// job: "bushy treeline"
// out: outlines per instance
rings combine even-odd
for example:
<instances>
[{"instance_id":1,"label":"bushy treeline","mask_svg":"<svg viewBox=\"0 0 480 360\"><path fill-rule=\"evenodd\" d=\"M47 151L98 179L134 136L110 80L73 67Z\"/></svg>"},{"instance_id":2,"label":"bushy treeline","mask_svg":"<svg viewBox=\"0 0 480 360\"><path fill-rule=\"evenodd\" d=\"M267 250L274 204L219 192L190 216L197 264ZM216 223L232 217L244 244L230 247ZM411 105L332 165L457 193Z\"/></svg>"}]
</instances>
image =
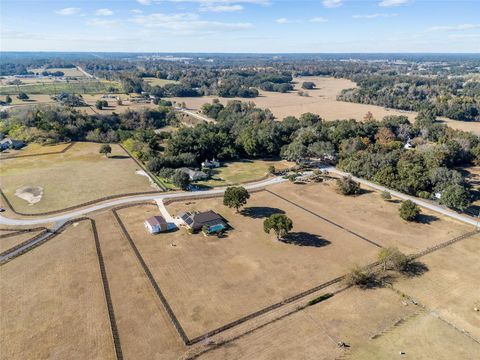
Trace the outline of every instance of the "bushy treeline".
<instances>
[{"instance_id":1,"label":"bushy treeline","mask_svg":"<svg viewBox=\"0 0 480 360\"><path fill-rule=\"evenodd\" d=\"M40 106L16 109L10 112L7 118L0 121L0 132L8 133L10 137L29 142L36 142L45 144L66 141L79 141L114 142L122 141L132 136L135 132L160 128L166 125L174 116L169 107L161 106L157 109L147 109L140 111L127 111L121 114L101 115L90 115L70 107L45 105Z\"/></svg>"},{"instance_id":2,"label":"bushy treeline","mask_svg":"<svg viewBox=\"0 0 480 360\"><path fill-rule=\"evenodd\" d=\"M395 76L383 75L381 76L363 76L356 79L359 87L354 89L344 90L339 97L340 100L370 104L412 111L418 111L424 109L430 109L438 116L443 116L462 121L480 121L480 83L459 78L434 77L434 78L406 76Z\"/></svg>"}]
</instances>

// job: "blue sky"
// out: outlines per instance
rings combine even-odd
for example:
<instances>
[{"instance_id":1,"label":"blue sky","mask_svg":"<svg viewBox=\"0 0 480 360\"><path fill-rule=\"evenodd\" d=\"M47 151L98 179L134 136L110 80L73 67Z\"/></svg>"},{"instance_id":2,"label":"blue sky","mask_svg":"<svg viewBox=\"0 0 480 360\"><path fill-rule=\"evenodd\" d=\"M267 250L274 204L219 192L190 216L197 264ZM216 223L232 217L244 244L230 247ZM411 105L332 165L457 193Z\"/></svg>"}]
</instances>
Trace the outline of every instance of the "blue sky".
<instances>
[{"instance_id":1,"label":"blue sky","mask_svg":"<svg viewBox=\"0 0 480 360\"><path fill-rule=\"evenodd\" d=\"M0 0L0 49L4 51L117 51L140 52L334 52L480 52L480 0L461 1L437 0L277 0L52 0Z\"/></svg>"}]
</instances>

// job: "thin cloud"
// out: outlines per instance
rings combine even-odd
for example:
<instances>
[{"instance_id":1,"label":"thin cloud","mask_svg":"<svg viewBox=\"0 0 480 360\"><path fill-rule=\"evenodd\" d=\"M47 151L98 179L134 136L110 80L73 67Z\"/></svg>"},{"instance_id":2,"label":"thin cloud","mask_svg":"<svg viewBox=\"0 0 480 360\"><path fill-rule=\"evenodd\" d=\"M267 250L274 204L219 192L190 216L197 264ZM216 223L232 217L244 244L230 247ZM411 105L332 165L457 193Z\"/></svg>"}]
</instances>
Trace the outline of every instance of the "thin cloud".
<instances>
[{"instance_id":1,"label":"thin cloud","mask_svg":"<svg viewBox=\"0 0 480 360\"><path fill-rule=\"evenodd\" d=\"M386 18L398 16L398 14L376 13L374 14L362 14L352 15L352 18L357 19L367 19Z\"/></svg>"},{"instance_id":2,"label":"thin cloud","mask_svg":"<svg viewBox=\"0 0 480 360\"><path fill-rule=\"evenodd\" d=\"M216 13L225 12L232 12L241 11L244 9L242 5L236 4L234 5L205 5L200 7L200 11L207 12L218 12Z\"/></svg>"},{"instance_id":3,"label":"thin cloud","mask_svg":"<svg viewBox=\"0 0 480 360\"><path fill-rule=\"evenodd\" d=\"M378 5L382 7L394 7L403 5L409 2L411 0L382 0Z\"/></svg>"},{"instance_id":4,"label":"thin cloud","mask_svg":"<svg viewBox=\"0 0 480 360\"><path fill-rule=\"evenodd\" d=\"M323 17L315 17L311 19L310 18L309 22L316 23L323 23L328 22L328 19L327 19Z\"/></svg>"},{"instance_id":5,"label":"thin cloud","mask_svg":"<svg viewBox=\"0 0 480 360\"><path fill-rule=\"evenodd\" d=\"M429 30L432 31L459 31L476 29L480 29L480 24L458 24L460 25L448 26L435 26L430 28Z\"/></svg>"},{"instance_id":6,"label":"thin cloud","mask_svg":"<svg viewBox=\"0 0 480 360\"><path fill-rule=\"evenodd\" d=\"M329 8L334 8L342 6L342 0L325 0L322 2L324 7Z\"/></svg>"},{"instance_id":7,"label":"thin cloud","mask_svg":"<svg viewBox=\"0 0 480 360\"><path fill-rule=\"evenodd\" d=\"M65 8L58 10L55 11L55 13L63 16L69 16L74 15L80 13L81 9L80 8L72 7L68 7L70 8Z\"/></svg>"},{"instance_id":8,"label":"thin cloud","mask_svg":"<svg viewBox=\"0 0 480 360\"><path fill-rule=\"evenodd\" d=\"M203 32L208 33L222 31L236 31L248 29L252 29L254 26L250 23L234 23L202 20L198 14L190 13L179 13L173 14L155 13L153 14L136 16L129 21L147 28L158 28L171 31L187 33L192 33Z\"/></svg>"},{"instance_id":9,"label":"thin cloud","mask_svg":"<svg viewBox=\"0 0 480 360\"><path fill-rule=\"evenodd\" d=\"M147 5L151 5L152 1L150 0L137 0L137 1L139 4L147 6Z\"/></svg>"},{"instance_id":10,"label":"thin cloud","mask_svg":"<svg viewBox=\"0 0 480 360\"><path fill-rule=\"evenodd\" d=\"M109 29L114 27L119 24L118 20L102 19L98 18L94 18L92 19L87 21L87 25L89 26L100 27L107 29Z\"/></svg>"},{"instance_id":11,"label":"thin cloud","mask_svg":"<svg viewBox=\"0 0 480 360\"><path fill-rule=\"evenodd\" d=\"M107 8L103 8L95 11L95 15L98 16L112 16L114 14L113 11Z\"/></svg>"}]
</instances>

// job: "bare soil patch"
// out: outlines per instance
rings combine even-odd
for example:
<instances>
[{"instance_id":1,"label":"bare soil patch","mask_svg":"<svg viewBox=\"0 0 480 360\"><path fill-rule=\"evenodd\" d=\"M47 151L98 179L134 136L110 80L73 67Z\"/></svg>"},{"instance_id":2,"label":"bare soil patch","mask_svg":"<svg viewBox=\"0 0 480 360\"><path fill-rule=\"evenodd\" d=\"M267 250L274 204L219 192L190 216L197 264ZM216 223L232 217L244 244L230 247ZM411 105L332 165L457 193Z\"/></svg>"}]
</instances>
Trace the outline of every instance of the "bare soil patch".
<instances>
[{"instance_id":1,"label":"bare soil patch","mask_svg":"<svg viewBox=\"0 0 480 360\"><path fill-rule=\"evenodd\" d=\"M25 200L28 204L32 205L38 203L42 199L43 193L43 188L39 187L24 186L22 187L21 187L16 190L14 195L21 199Z\"/></svg>"},{"instance_id":2,"label":"bare soil patch","mask_svg":"<svg viewBox=\"0 0 480 360\"><path fill-rule=\"evenodd\" d=\"M0 300L1 304L0 329L0 345L3 357L10 359L114 359L115 355L104 294L93 236L89 222L83 222L74 227L68 228L65 232L41 246L0 267Z\"/></svg>"}]
</instances>

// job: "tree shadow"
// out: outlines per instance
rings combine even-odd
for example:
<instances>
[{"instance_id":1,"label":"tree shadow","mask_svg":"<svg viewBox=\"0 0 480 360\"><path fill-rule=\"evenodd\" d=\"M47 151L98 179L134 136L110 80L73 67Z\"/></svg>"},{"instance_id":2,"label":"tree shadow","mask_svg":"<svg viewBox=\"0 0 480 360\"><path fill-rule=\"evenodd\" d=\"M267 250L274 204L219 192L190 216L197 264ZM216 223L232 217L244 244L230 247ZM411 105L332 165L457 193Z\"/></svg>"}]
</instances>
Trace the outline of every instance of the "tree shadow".
<instances>
[{"instance_id":1,"label":"tree shadow","mask_svg":"<svg viewBox=\"0 0 480 360\"><path fill-rule=\"evenodd\" d=\"M129 157L130 156L120 155L112 155L114 156L109 156L109 159L128 159Z\"/></svg>"},{"instance_id":2,"label":"tree shadow","mask_svg":"<svg viewBox=\"0 0 480 360\"><path fill-rule=\"evenodd\" d=\"M247 207L242 209L241 214L255 219L258 219L270 217L271 215L278 214L285 214L285 211L282 210L277 208L267 207Z\"/></svg>"},{"instance_id":3,"label":"tree shadow","mask_svg":"<svg viewBox=\"0 0 480 360\"><path fill-rule=\"evenodd\" d=\"M408 263L404 269L402 270L402 274L407 276L408 277L415 277L420 276L429 271L429 269L427 265L421 262L417 261L413 261L409 263Z\"/></svg>"},{"instance_id":4,"label":"tree shadow","mask_svg":"<svg viewBox=\"0 0 480 360\"><path fill-rule=\"evenodd\" d=\"M329 245L331 242L317 235L312 234L304 232L292 232L285 237L279 240L284 243L289 244L300 246L321 247Z\"/></svg>"},{"instance_id":5,"label":"tree shadow","mask_svg":"<svg viewBox=\"0 0 480 360\"><path fill-rule=\"evenodd\" d=\"M416 219L416 222L423 224L429 224L432 222L439 220L439 218L435 216L431 215L421 214L419 214Z\"/></svg>"}]
</instances>

